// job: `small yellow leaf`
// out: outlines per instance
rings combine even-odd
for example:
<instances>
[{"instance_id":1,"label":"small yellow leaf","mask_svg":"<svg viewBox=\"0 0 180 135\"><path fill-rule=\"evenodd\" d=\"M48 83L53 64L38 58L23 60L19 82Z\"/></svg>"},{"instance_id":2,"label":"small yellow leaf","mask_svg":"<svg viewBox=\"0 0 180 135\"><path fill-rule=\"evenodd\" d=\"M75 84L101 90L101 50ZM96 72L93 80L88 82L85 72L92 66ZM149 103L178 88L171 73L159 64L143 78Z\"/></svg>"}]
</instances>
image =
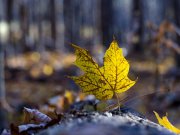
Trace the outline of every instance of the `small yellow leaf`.
<instances>
[{"instance_id":1,"label":"small yellow leaf","mask_svg":"<svg viewBox=\"0 0 180 135\"><path fill-rule=\"evenodd\" d=\"M114 94L119 93L125 92L126 91L135 84L135 81L130 80L127 75L128 75L129 69L129 64L125 58L124 57L122 51L122 49L118 47L118 44L116 40L115 41L114 39L109 48L106 52L104 58L104 66L100 67L93 59L90 55L88 51L75 45L72 45L75 49L76 58L75 65L84 71L84 75L77 77L69 77L76 81L74 82L80 86L85 94L91 94L95 95L96 98L102 100L107 100L112 98Z\"/></svg>"},{"instance_id":2,"label":"small yellow leaf","mask_svg":"<svg viewBox=\"0 0 180 135\"><path fill-rule=\"evenodd\" d=\"M161 119L158 113L154 111L156 117L159 123L159 124L168 129L177 134L179 134L180 133L180 129L177 128L170 123L166 115L165 117L164 115Z\"/></svg>"},{"instance_id":3,"label":"small yellow leaf","mask_svg":"<svg viewBox=\"0 0 180 135\"><path fill-rule=\"evenodd\" d=\"M52 75L53 71L53 67L51 65L45 64L43 68L43 73L48 76Z\"/></svg>"},{"instance_id":4,"label":"small yellow leaf","mask_svg":"<svg viewBox=\"0 0 180 135\"><path fill-rule=\"evenodd\" d=\"M65 97L67 98L69 104L72 104L74 100L74 97L72 92L67 90L66 89L64 96Z\"/></svg>"},{"instance_id":5,"label":"small yellow leaf","mask_svg":"<svg viewBox=\"0 0 180 135\"><path fill-rule=\"evenodd\" d=\"M76 100L79 101L81 101L85 100L86 96L84 93L80 92L78 95Z\"/></svg>"},{"instance_id":6,"label":"small yellow leaf","mask_svg":"<svg viewBox=\"0 0 180 135\"><path fill-rule=\"evenodd\" d=\"M34 62L39 62L39 61L41 57L40 53L36 52L34 52L30 55L30 59Z\"/></svg>"}]
</instances>

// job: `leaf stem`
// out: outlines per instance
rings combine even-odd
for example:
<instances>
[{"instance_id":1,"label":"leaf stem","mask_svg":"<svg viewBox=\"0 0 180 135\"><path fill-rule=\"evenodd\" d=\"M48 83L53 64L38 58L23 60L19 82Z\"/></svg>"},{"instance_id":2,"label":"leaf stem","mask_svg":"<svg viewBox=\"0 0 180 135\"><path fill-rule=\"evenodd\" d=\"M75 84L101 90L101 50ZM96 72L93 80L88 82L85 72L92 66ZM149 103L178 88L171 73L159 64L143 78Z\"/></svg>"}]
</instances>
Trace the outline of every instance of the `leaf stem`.
<instances>
[{"instance_id":1,"label":"leaf stem","mask_svg":"<svg viewBox=\"0 0 180 135\"><path fill-rule=\"evenodd\" d=\"M120 113L120 104L119 97L117 93L115 93L116 95L117 100L118 104L118 107Z\"/></svg>"}]
</instances>

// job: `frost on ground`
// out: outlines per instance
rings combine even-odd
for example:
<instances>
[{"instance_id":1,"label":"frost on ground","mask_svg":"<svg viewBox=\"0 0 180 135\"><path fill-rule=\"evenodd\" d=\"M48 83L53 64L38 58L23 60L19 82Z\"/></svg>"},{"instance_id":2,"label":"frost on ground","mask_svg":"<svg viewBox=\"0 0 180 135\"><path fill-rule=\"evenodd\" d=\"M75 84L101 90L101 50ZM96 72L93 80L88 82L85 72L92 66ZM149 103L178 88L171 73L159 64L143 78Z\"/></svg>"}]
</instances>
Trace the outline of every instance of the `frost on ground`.
<instances>
[{"instance_id":1,"label":"frost on ground","mask_svg":"<svg viewBox=\"0 0 180 135\"><path fill-rule=\"evenodd\" d=\"M60 122L59 125L56 125L38 133L38 135L175 135L175 134L166 129L151 121L147 119L142 115L135 111L131 109L125 108L121 108L121 110L115 110L103 113L91 112L92 113L80 112L75 112L65 115L65 119Z\"/></svg>"}]
</instances>

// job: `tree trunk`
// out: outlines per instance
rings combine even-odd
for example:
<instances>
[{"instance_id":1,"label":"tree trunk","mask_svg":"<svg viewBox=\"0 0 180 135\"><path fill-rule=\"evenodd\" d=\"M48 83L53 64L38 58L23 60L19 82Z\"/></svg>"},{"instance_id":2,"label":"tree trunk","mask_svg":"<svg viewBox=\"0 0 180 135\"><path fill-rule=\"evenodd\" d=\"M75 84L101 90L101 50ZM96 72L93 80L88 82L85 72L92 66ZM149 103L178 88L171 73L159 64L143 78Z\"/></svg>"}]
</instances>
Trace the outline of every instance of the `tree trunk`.
<instances>
[{"instance_id":1,"label":"tree trunk","mask_svg":"<svg viewBox=\"0 0 180 135\"><path fill-rule=\"evenodd\" d=\"M1 101L5 100L5 88L4 73L4 49L2 48L4 48L2 44L0 44L0 101Z\"/></svg>"},{"instance_id":2,"label":"tree trunk","mask_svg":"<svg viewBox=\"0 0 180 135\"><path fill-rule=\"evenodd\" d=\"M133 8L133 1L131 0L112 0L114 1L104 0L106 1L102 1L102 20L103 41L105 41L105 44L108 45L112 41L113 35L115 36L118 41L126 45L128 44L128 38L132 30ZM129 48L129 46L125 46L128 48Z\"/></svg>"},{"instance_id":3,"label":"tree trunk","mask_svg":"<svg viewBox=\"0 0 180 135\"><path fill-rule=\"evenodd\" d=\"M141 36L142 44L144 44L145 46L145 44L149 39L150 35L149 35L150 33L147 28L147 24L150 23L150 22L155 24L159 26L161 22L165 19L166 2L166 0L140 0L141 20L141 28L142 26Z\"/></svg>"},{"instance_id":4,"label":"tree trunk","mask_svg":"<svg viewBox=\"0 0 180 135\"><path fill-rule=\"evenodd\" d=\"M175 17L176 23L177 25L180 30L180 1L179 0L175 0L175 15L176 19ZM176 65L180 70L180 55L178 54L176 54ZM178 35L178 43L180 46L180 35Z\"/></svg>"},{"instance_id":5,"label":"tree trunk","mask_svg":"<svg viewBox=\"0 0 180 135\"><path fill-rule=\"evenodd\" d=\"M113 35L114 34L112 30L112 21L113 23L112 18L112 1L110 0L102 0L101 3L101 21L102 19L101 23L102 35L103 44L107 46L111 43Z\"/></svg>"},{"instance_id":6,"label":"tree trunk","mask_svg":"<svg viewBox=\"0 0 180 135\"><path fill-rule=\"evenodd\" d=\"M54 18L55 16L54 25L55 31L54 31L56 36L55 37L55 47L59 50L63 52L63 51L67 51L67 47L65 47L64 38L64 36L65 32L64 34L65 29L64 22L64 8L63 1L65 0L54 0Z\"/></svg>"},{"instance_id":7,"label":"tree trunk","mask_svg":"<svg viewBox=\"0 0 180 135\"><path fill-rule=\"evenodd\" d=\"M0 132L5 128L7 128L7 114L5 108L7 103L6 102L5 87L4 72L4 51L3 47L4 48L0 40L0 124L1 122L0 127Z\"/></svg>"},{"instance_id":8,"label":"tree trunk","mask_svg":"<svg viewBox=\"0 0 180 135\"><path fill-rule=\"evenodd\" d=\"M66 39L67 42L71 42L75 44L80 45L83 47L86 47L86 49L91 50L92 50L93 46L91 46L100 43L101 39L100 32L100 1L98 0L75 0L71 1L65 0L64 2L65 26L66 31L65 35Z\"/></svg>"}]
</instances>

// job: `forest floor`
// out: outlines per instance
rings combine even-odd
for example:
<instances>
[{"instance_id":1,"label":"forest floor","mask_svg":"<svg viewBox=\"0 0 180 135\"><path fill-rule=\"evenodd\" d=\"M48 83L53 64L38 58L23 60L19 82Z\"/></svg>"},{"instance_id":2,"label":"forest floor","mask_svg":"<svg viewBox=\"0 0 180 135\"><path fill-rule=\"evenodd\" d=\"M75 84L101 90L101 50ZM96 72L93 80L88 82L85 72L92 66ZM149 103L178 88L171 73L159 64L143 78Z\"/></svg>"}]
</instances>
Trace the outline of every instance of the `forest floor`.
<instances>
[{"instance_id":1,"label":"forest floor","mask_svg":"<svg viewBox=\"0 0 180 135\"><path fill-rule=\"evenodd\" d=\"M45 59L39 58L39 54L30 53L25 55L11 58L7 59L6 68L6 82L7 98L8 102L15 112L9 115L9 123L15 123L18 125L22 120L22 116L24 106L34 108L40 109L47 105L50 107L49 104L50 100L58 96L63 96L64 92L68 90L78 93L78 88L73 82L73 81L65 77L67 75L77 75L76 68L72 64L75 58L72 54L68 55L48 54L44 55L47 56ZM120 95L121 100L122 99L122 104L131 108L135 108L138 112L142 112L145 116L151 120L156 121L153 112L154 110L162 114L168 113L171 122L178 127L180 127L180 119L176 119L180 117L180 79L173 74L173 72L169 74L170 69L173 69L174 61L170 56L166 59L158 66L159 70L157 74L157 66L152 59L134 59L131 57L127 59L130 61L131 68L130 71L130 77L134 80L138 77L137 84L124 94ZM18 61L24 62L24 64L17 65ZM13 117L14 113L19 117ZM125 101L123 99L128 96ZM28 63L25 61L29 61Z\"/></svg>"}]
</instances>

